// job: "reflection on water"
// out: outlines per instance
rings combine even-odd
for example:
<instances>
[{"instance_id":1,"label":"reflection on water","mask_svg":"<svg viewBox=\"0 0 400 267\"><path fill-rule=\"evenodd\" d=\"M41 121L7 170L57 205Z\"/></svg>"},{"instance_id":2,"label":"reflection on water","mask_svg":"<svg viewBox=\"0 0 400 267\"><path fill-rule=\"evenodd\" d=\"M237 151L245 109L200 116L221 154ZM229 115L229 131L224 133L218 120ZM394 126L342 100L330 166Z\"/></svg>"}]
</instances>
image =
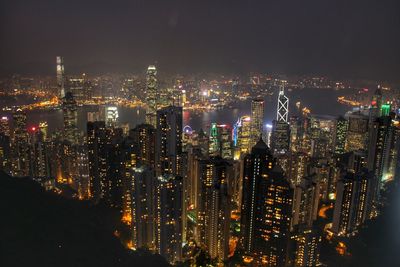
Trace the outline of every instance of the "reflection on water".
<instances>
[{"instance_id":1,"label":"reflection on water","mask_svg":"<svg viewBox=\"0 0 400 267\"><path fill-rule=\"evenodd\" d=\"M296 115L296 109L295 105L297 101L301 101L303 105L307 106L314 114L339 115L344 114L350 108L340 104L336 101L339 95L343 95L343 91L338 91L326 89L303 89L301 90L296 90L287 93L290 100L290 115ZM183 124L191 126L194 130L205 129L209 128L211 122L215 122L219 124L227 124L232 125L236 122L238 118L244 115L250 115L251 100L238 102L234 108L227 108L219 110L215 110L208 112L203 112L183 111ZM63 117L62 110L57 110L47 111L38 110L27 113L28 126L36 125L41 121L48 121L50 132L63 128ZM130 129L145 121L145 111L140 108L134 108L118 107L119 119L120 123L129 123ZM265 97L265 123L269 123L275 118L277 105L276 96ZM96 106L86 106L78 108L78 126L81 131L86 131L87 112L97 111L100 108ZM351 93L349 90L347 93Z\"/></svg>"}]
</instances>

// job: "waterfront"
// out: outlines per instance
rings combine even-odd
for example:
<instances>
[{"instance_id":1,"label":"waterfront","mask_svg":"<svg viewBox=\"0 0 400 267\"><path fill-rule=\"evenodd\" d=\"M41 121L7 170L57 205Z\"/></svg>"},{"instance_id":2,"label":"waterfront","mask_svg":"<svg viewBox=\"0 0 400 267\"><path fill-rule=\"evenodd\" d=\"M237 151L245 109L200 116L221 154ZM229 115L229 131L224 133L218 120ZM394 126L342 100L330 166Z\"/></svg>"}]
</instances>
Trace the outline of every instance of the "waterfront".
<instances>
[{"instance_id":1,"label":"waterfront","mask_svg":"<svg viewBox=\"0 0 400 267\"><path fill-rule=\"evenodd\" d=\"M300 101L302 106L305 106L310 109L312 114L321 114L337 116L342 115L347 111L351 109L351 107L338 103L336 100L339 95L350 94L354 91L349 89L337 91L332 89L297 89L287 92L290 102L290 115L298 115L298 110L296 106L296 102ZM189 124L194 130L207 129L211 122L232 125L243 115L250 115L251 100L245 100L237 103L233 108L226 108L205 112L184 110L183 121L184 126ZM28 127L37 125L41 121L47 121L49 126L49 132L54 132L55 130L63 128L63 114L61 109L56 110L36 110L28 111L27 116ZM129 123L130 129L136 125L144 122L145 116L145 110L139 107L135 108L131 108L119 106L118 109L120 123ZM265 97L265 124L272 122L276 115L276 93L272 96ZM86 131L87 112L99 111L99 106L83 106L78 108L78 126L81 131ZM25 98L18 98L14 104L27 103L33 101ZM330 103L329 105L321 103Z\"/></svg>"}]
</instances>

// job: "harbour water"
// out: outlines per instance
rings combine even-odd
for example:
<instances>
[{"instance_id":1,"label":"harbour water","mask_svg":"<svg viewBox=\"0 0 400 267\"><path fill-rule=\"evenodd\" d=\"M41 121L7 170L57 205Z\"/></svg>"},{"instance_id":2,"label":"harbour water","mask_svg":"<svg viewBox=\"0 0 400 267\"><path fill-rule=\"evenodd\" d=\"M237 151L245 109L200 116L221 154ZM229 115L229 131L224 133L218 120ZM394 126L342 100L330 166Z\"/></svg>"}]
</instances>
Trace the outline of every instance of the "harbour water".
<instances>
[{"instance_id":1,"label":"harbour water","mask_svg":"<svg viewBox=\"0 0 400 267\"><path fill-rule=\"evenodd\" d=\"M353 93L350 89L338 91L331 89L296 89L286 93L290 100L289 115L295 115L299 112L296 106L296 102L301 102L301 106L304 106L310 109L312 114L327 115L332 115L334 116L341 115L352 108L344 105L337 102L337 97L341 95L347 95ZM233 108L226 108L204 112L193 111L185 110L183 114L183 126L190 125L194 130L207 129L212 122L231 125L235 123L239 117L246 115L250 115L251 105L251 100L245 100L235 104ZM37 110L29 111L27 115L28 127L37 125L41 121L47 121L49 126L49 133L63 128L63 118L62 109L57 110ZM136 125L144 122L145 116L145 110L141 108L136 108L118 107L119 119L119 123L129 123L130 129ZM265 124L272 122L276 115L277 99L276 95L265 97ZM78 108L78 126L81 131L85 131L87 119L87 112L99 110L99 106L84 106Z\"/></svg>"}]
</instances>

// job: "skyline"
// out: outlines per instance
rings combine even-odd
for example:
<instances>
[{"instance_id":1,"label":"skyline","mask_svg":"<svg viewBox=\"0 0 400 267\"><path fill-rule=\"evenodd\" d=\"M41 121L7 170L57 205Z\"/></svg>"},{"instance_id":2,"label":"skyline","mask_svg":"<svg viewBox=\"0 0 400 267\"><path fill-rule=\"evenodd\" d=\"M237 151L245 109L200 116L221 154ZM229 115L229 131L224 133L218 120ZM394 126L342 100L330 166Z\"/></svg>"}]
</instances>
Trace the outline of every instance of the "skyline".
<instances>
[{"instance_id":1,"label":"skyline","mask_svg":"<svg viewBox=\"0 0 400 267\"><path fill-rule=\"evenodd\" d=\"M19 73L28 74L54 74L54 57L60 55L68 58L65 69L77 72L103 73L108 72L129 72L142 71L148 64L155 64L166 73L179 73L212 72L241 74L251 72L266 72L296 74L325 75L341 78L356 78L398 81L396 73L400 66L400 53L397 48L400 43L398 32L400 21L396 13L400 6L397 1L353 1L349 3L342 1L329 2L311 1L298 3L263 1L244 3L237 1L219 1L215 3L191 3L175 0L167 3L159 1L121 1L111 4L104 1L87 1L80 3L73 1L46 1L39 3L24 1L1 2L0 50L1 74Z\"/></svg>"}]
</instances>

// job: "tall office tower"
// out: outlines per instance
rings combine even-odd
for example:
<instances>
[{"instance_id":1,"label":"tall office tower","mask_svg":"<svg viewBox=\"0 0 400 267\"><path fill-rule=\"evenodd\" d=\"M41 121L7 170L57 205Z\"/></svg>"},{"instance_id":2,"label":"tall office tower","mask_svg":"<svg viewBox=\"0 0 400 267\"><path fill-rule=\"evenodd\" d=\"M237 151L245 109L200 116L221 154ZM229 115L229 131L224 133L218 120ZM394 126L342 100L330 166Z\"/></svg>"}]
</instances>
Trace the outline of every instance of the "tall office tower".
<instances>
[{"instance_id":1,"label":"tall office tower","mask_svg":"<svg viewBox=\"0 0 400 267\"><path fill-rule=\"evenodd\" d=\"M89 170L89 166L88 153L87 146L83 145L79 145L75 147L76 160L75 158L76 166L76 170L74 179L78 193L78 195L79 199L83 200L84 199L89 199L90 193L90 185Z\"/></svg>"},{"instance_id":2,"label":"tall office tower","mask_svg":"<svg viewBox=\"0 0 400 267\"><path fill-rule=\"evenodd\" d=\"M345 147L345 151L347 152L361 150L367 150L368 132L369 121L368 117L361 114L350 114L348 120L349 120Z\"/></svg>"},{"instance_id":3,"label":"tall office tower","mask_svg":"<svg viewBox=\"0 0 400 267\"><path fill-rule=\"evenodd\" d=\"M109 127L116 127L117 125L118 119L119 117L118 112L118 108L115 106L109 106L105 107L105 116L106 126Z\"/></svg>"},{"instance_id":4,"label":"tall office tower","mask_svg":"<svg viewBox=\"0 0 400 267\"><path fill-rule=\"evenodd\" d=\"M157 104L158 100L157 81L157 76L156 78L157 72L156 68L154 65L150 65L147 70L146 79L146 95L147 93L146 99L147 105L148 105L146 113L146 123L151 125L156 128L157 122L156 123L157 117Z\"/></svg>"},{"instance_id":5,"label":"tall office tower","mask_svg":"<svg viewBox=\"0 0 400 267\"><path fill-rule=\"evenodd\" d=\"M357 173L348 172L338 181L337 186L336 200L334 210L332 230L335 234L343 236L352 234L365 220L370 218L373 194L374 196L374 180L373 173L369 172L365 169L364 169Z\"/></svg>"},{"instance_id":6,"label":"tall office tower","mask_svg":"<svg viewBox=\"0 0 400 267\"><path fill-rule=\"evenodd\" d=\"M49 155L47 155L46 144L42 133L38 127L30 127L28 131L29 143L29 152L30 172L30 176L34 179L39 182L44 182L50 175L49 171L50 161Z\"/></svg>"},{"instance_id":7,"label":"tall office tower","mask_svg":"<svg viewBox=\"0 0 400 267\"><path fill-rule=\"evenodd\" d=\"M231 199L228 190L228 184L233 177L232 168L232 164L228 161L219 157L212 157L207 160L201 160L199 163L199 183L197 215L197 225L196 240L202 245L206 247L208 252L212 259L217 258L222 261L227 259L229 254L230 213L231 209L230 205Z\"/></svg>"},{"instance_id":8,"label":"tall office tower","mask_svg":"<svg viewBox=\"0 0 400 267\"><path fill-rule=\"evenodd\" d=\"M124 141L122 129L120 128L106 128L106 135L107 167L107 179L106 183L102 184L102 192L104 201L112 207L118 210L122 215L123 211L124 182L125 170L125 153L123 141Z\"/></svg>"},{"instance_id":9,"label":"tall office tower","mask_svg":"<svg viewBox=\"0 0 400 267\"><path fill-rule=\"evenodd\" d=\"M11 174L11 160L12 162L11 153L11 133L9 120L7 116L4 116L0 118L0 170L2 170L7 173Z\"/></svg>"},{"instance_id":10,"label":"tall office tower","mask_svg":"<svg viewBox=\"0 0 400 267\"><path fill-rule=\"evenodd\" d=\"M290 266L300 267L309 266L317 266L320 264L319 260L320 256L320 252L322 241L322 233L320 229L316 227L309 227L301 225L295 229L291 237L293 243L290 255Z\"/></svg>"},{"instance_id":11,"label":"tall office tower","mask_svg":"<svg viewBox=\"0 0 400 267\"><path fill-rule=\"evenodd\" d=\"M102 184L107 183L107 162L106 139L106 129L104 121L98 121L94 122L87 122L87 139L88 153L89 169L90 191L90 196L95 202L99 201L102 197Z\"/></svg>"},{"instance_id":12,"label":"tall office tower","mask_svg":"<svg viewBox=\"0 0 400 267\"><path fill-rule=\"evenodd\" d=\"M157 176L164 175L180 175L181 170L180 165L182 149L182 107L169 106L157 111L157 120L156 143L156 172Z\"/></svg>"},{"instance_id":13,"label":"tall office tower","mask_svg":"<svg viewBox=\"0 0 400 267\"><path fill-rule=\"evenodd\" d=\"M289 106L289 98L285 95L284 90L284 85L282 84L279 89L278 101L277 114L276 120L279 122L282 121L287 123L288 122Z\"/></svg>"},{"instance_id":14,"label":"tall office tower","mask_svg":"<svg viewBox=\"0 0 400 267\"><path fill-rule=\"evenodd\" d=\"M347 137L348 121L343 117L341 116L337 118L335 126L334 137L334 152L337 154L341 154L345 153L346 135Z\"/></svg>"},{"instance_id":15,"label":"tall office tower","mask_svg":"<svg viewBox=\"0 0 400 267\"><path fill-rule=\"evenodd\" d=\"M329 159L325 158L319 158L317 159L313 159L308 167L308 173L314 173L317 177L318 182L319 180L320 192L320 198L323 200L328 200L329 194L329 184L332 172L334 171L334 165L332 164L331 163Z\"/></svg>"},{"instance_id":16,"label":"tall office tower","mask_svg":"<svg viewBox=\"0 0 400 267\"><path fill-rule=\"evenodd\" d=\"M14 132L12 150L13 155L12 168L12 172L13 176L29 176L29 152L28 135L26 127L26 113L20 109L18 109L13 113L14 128Z\"/></svg>"},{"instance_id":17,"label":"tall office tower","mask_svg":"<svg viewBox=\"0 0 400 267\"><path fill-rule=\"evenodd\" d=\"M292 204L293 192L281 169L276 163L267 145L261 139L252 149L251 154L247 155L244 160L243 177L243 189L241 215L241 243L246 255L253 258L256 264L264 263L270 266L283 266L286 257L292 209Z\"/></svg>"},{"instance_id":18,"label":"tall office tower","mask_svg":"<svg viewBox=\"0 0 400 267\"><path fill-rule=\"evenodd\" d=\"M383 116L374 120L372 127L370 131L370 142L368 152L368 169L374 172L375 175L378 180L379 187L378 190L381 188L382 184L392 179L393 179L393 174L389 172L391 152L394 146L395 136L395 129L394 123L391 116Z\"/></svg>"},{"instance_id":19,"label":"tall office tower","mask_svg":"<svg viewBox=\"0 0 400 267\"><path fill-rule=\"evenodd\" d=\"M271 136L271 150L273 151L274 155L284 154L288 152L290 147L290 128L288 123L284 121L278 121L274 120L273 123L273 128Z\"/></svg>"},{"instance_id":20,"label":"tall office tower","mask_svg":"<svg viewBox=\"0 0 400 267\"><path fill-rule=\"evenodd\" d=\"M132 221L131 219L133 244L134 248L141 248L146 247L151 250L155 250L155 228L154 230L155 222L155 198L154 196L156 183L153 170L146 166L141 167L132 167L129 172L130 176L130 193L132 197L131 202Z\"/></svg>"},{"instance_id":21,"label":"tall office tower","mask_svg":"<svg viewBox=\"0 0 400 267\"><path fill-rule=\"evenodd\" d=\"M400 176L400 121L398 117L397 119L393 121L394 132L393 137L393 144L390 153L389 164L389 168L388 172L390 173L394 180L398 181Z\"/></svg>"},{"instance_id":22,"label":"tall office tower","mask_svg":"<svg viewBox=\"0 0 400 267\"><path fill-rule=\"evenodd\" d=\"M238 132L237 145L240 150L241 154L245 154L249 152L251 148L250 146L251 144L251 117L247 116L242 116L240 119L239 129Z\"/></svg>"},{"instance_id":23,"label":"tall office tower","mask_svg":"<svg viewBox=\"0 0 400 267\"><path fill-rule=\"evenodd\" d=\"M251 105L251 146L254 146L262 135L263 135L264 112L264 100L261 98L256 98L252 100Z\"/></svg>"},{"instance_id":24,"label":"tall office tower","mask_svg":"<svg viewBox=\"0 0 400 267\"><path fill-rule=\"evenodd\" d=\"M182 208L183 202L182 195L182 178L178 176L165 175L157 177L156 186L156 242L157 252L164 257L169 263L173 264L182 259Z\"/></svg>"},{"instance_id":25,"label":"tall office tower","mask_svg":"<svg viewBox=\"0 0 400 267\"><path fill-rule=\"evenodd\" d=\"M0 118L0 133L4 134L6 136L11 137L11 131L9 118L6 116L4 116Z\"/></svg>"},{"instance_id":26,"label":"tall office tower","mask_svg":"<svg viewBox=\"0 0 400 267\"><path fill-rule=\"evenodd\" d=\"M319 203L319 192L320 194L319 182L317 179L316 175L310 175L303 178L300 184L296 186L294 191L293 208L292 226L301 224L310 227L312 226L314 221L317 219Z\"/></svg>"},{"instance_id":27,"label":"tall office tower","mask_svg":"<svg viewBox=\"0 0 400 267\"><path fill-rule=\"evenodd\" d=\"M380 87L380 85L379 84L373 96L371 101L370 114L370 122L374 121L374 119L379 117L381 116L380 111L381 113L381 108L383 100L382 91Z\"/></svg>"},{"instance_id":28,"label":"tall office tower","mask_svg":"<svg viewBox=\"0 0 400 267\"><path fill-rule=\"evenodd\" d=\"M57 66L56 70L57 76L57 83L59 94L59 98L64 98L65 96L65 90L64 86L65 86L64 67L64 61L63 57L57 56L56 59Z\"/></svg>"},{"instance_id":29,"label":"tall office tower","mask_svg":"<svg viewBox=\"0 0 400 267\"><path fill-rule=\"evenodd\" d=\"M291 116L290 119L289 123L290 127L290 151L295 153L301 151L302 146L303 134L304 136L303 126L301 118L299 118L295 116Z\"/></svg>"},{"instance_id":30,"label":"tall office tower","mask_svg":"<svg viewBox=\"0 0 400 267\"><path fill-rule=\"evenodd\" d=\"M288 123L289 105L289 101L288 97L284 93L284 86L283 84L280 86L278 98L277 117L273 122L273 130L271 136L271 147L274 154L284 154L289 151L290 139L290 127Z\"/></svg>"},{"instance_id":31,"label":"tall office tower","mask_svg":"<svg viewBox=\"0 0 400 267\"><path fill-rule=\"evenodd\" d=\"M140 166L145 165L152 168L154 171L155 167L155 143L156 131L152 125L146 124L140 124L133 129L129 131L129 135L132 139L135 147L137 160L137 165Z\"/></svg>"},{"instance_id":32,"label":"tall office tower","mask_svg":"<svg viewBox=\"0 0 400 267\"><path fill-rule=\"evenodd\" d=\"M199 147L192 147L188 152L188 175L187 173L188 178L186 184L185 183L186 188L185 190L188 206L190 210L197 210L198 204L198 196L197 196L200 184L199 173L199 163L204 157Z\"/></svg>"},{"instance_id":33,"label":"tall office tower","mask_svg":"<svg viewBox=\"0 0 400 267\"><path fill-rule=\"evenodd\" d=\"M287 156L288 157L287 168L284 168L287 175L287 177L293 186L299 185L306 174L308 165L310 162L310 158L306 153L300 152L296 152L298 153L288 153Z\"/></svg>"},{"instance_id":34,"label":"tall office tower","mask_svg":"<svg viewBox=\"0 0 400 267\"><path fill-rule=\"evenodd\" d=\"M77 105L73 95L69 92L68 91L63 99L62 107L63 106L64 129L64 139L72 144L77 144L78 142L79 135L77 125Z\"/></svg>"},{"instance_id":35,"label":"tall office tower","mask_svg":"<svg viewBox=\"0 0 400 267\"><path fill-rule=\"evenodd\" d=\"M219 156L226 159L231 159L232 157L232 148L231 129L226 125L217 125L216 123L212 123L211 125L209 139L209 156Z\"/></svg>"}]
</instances>

